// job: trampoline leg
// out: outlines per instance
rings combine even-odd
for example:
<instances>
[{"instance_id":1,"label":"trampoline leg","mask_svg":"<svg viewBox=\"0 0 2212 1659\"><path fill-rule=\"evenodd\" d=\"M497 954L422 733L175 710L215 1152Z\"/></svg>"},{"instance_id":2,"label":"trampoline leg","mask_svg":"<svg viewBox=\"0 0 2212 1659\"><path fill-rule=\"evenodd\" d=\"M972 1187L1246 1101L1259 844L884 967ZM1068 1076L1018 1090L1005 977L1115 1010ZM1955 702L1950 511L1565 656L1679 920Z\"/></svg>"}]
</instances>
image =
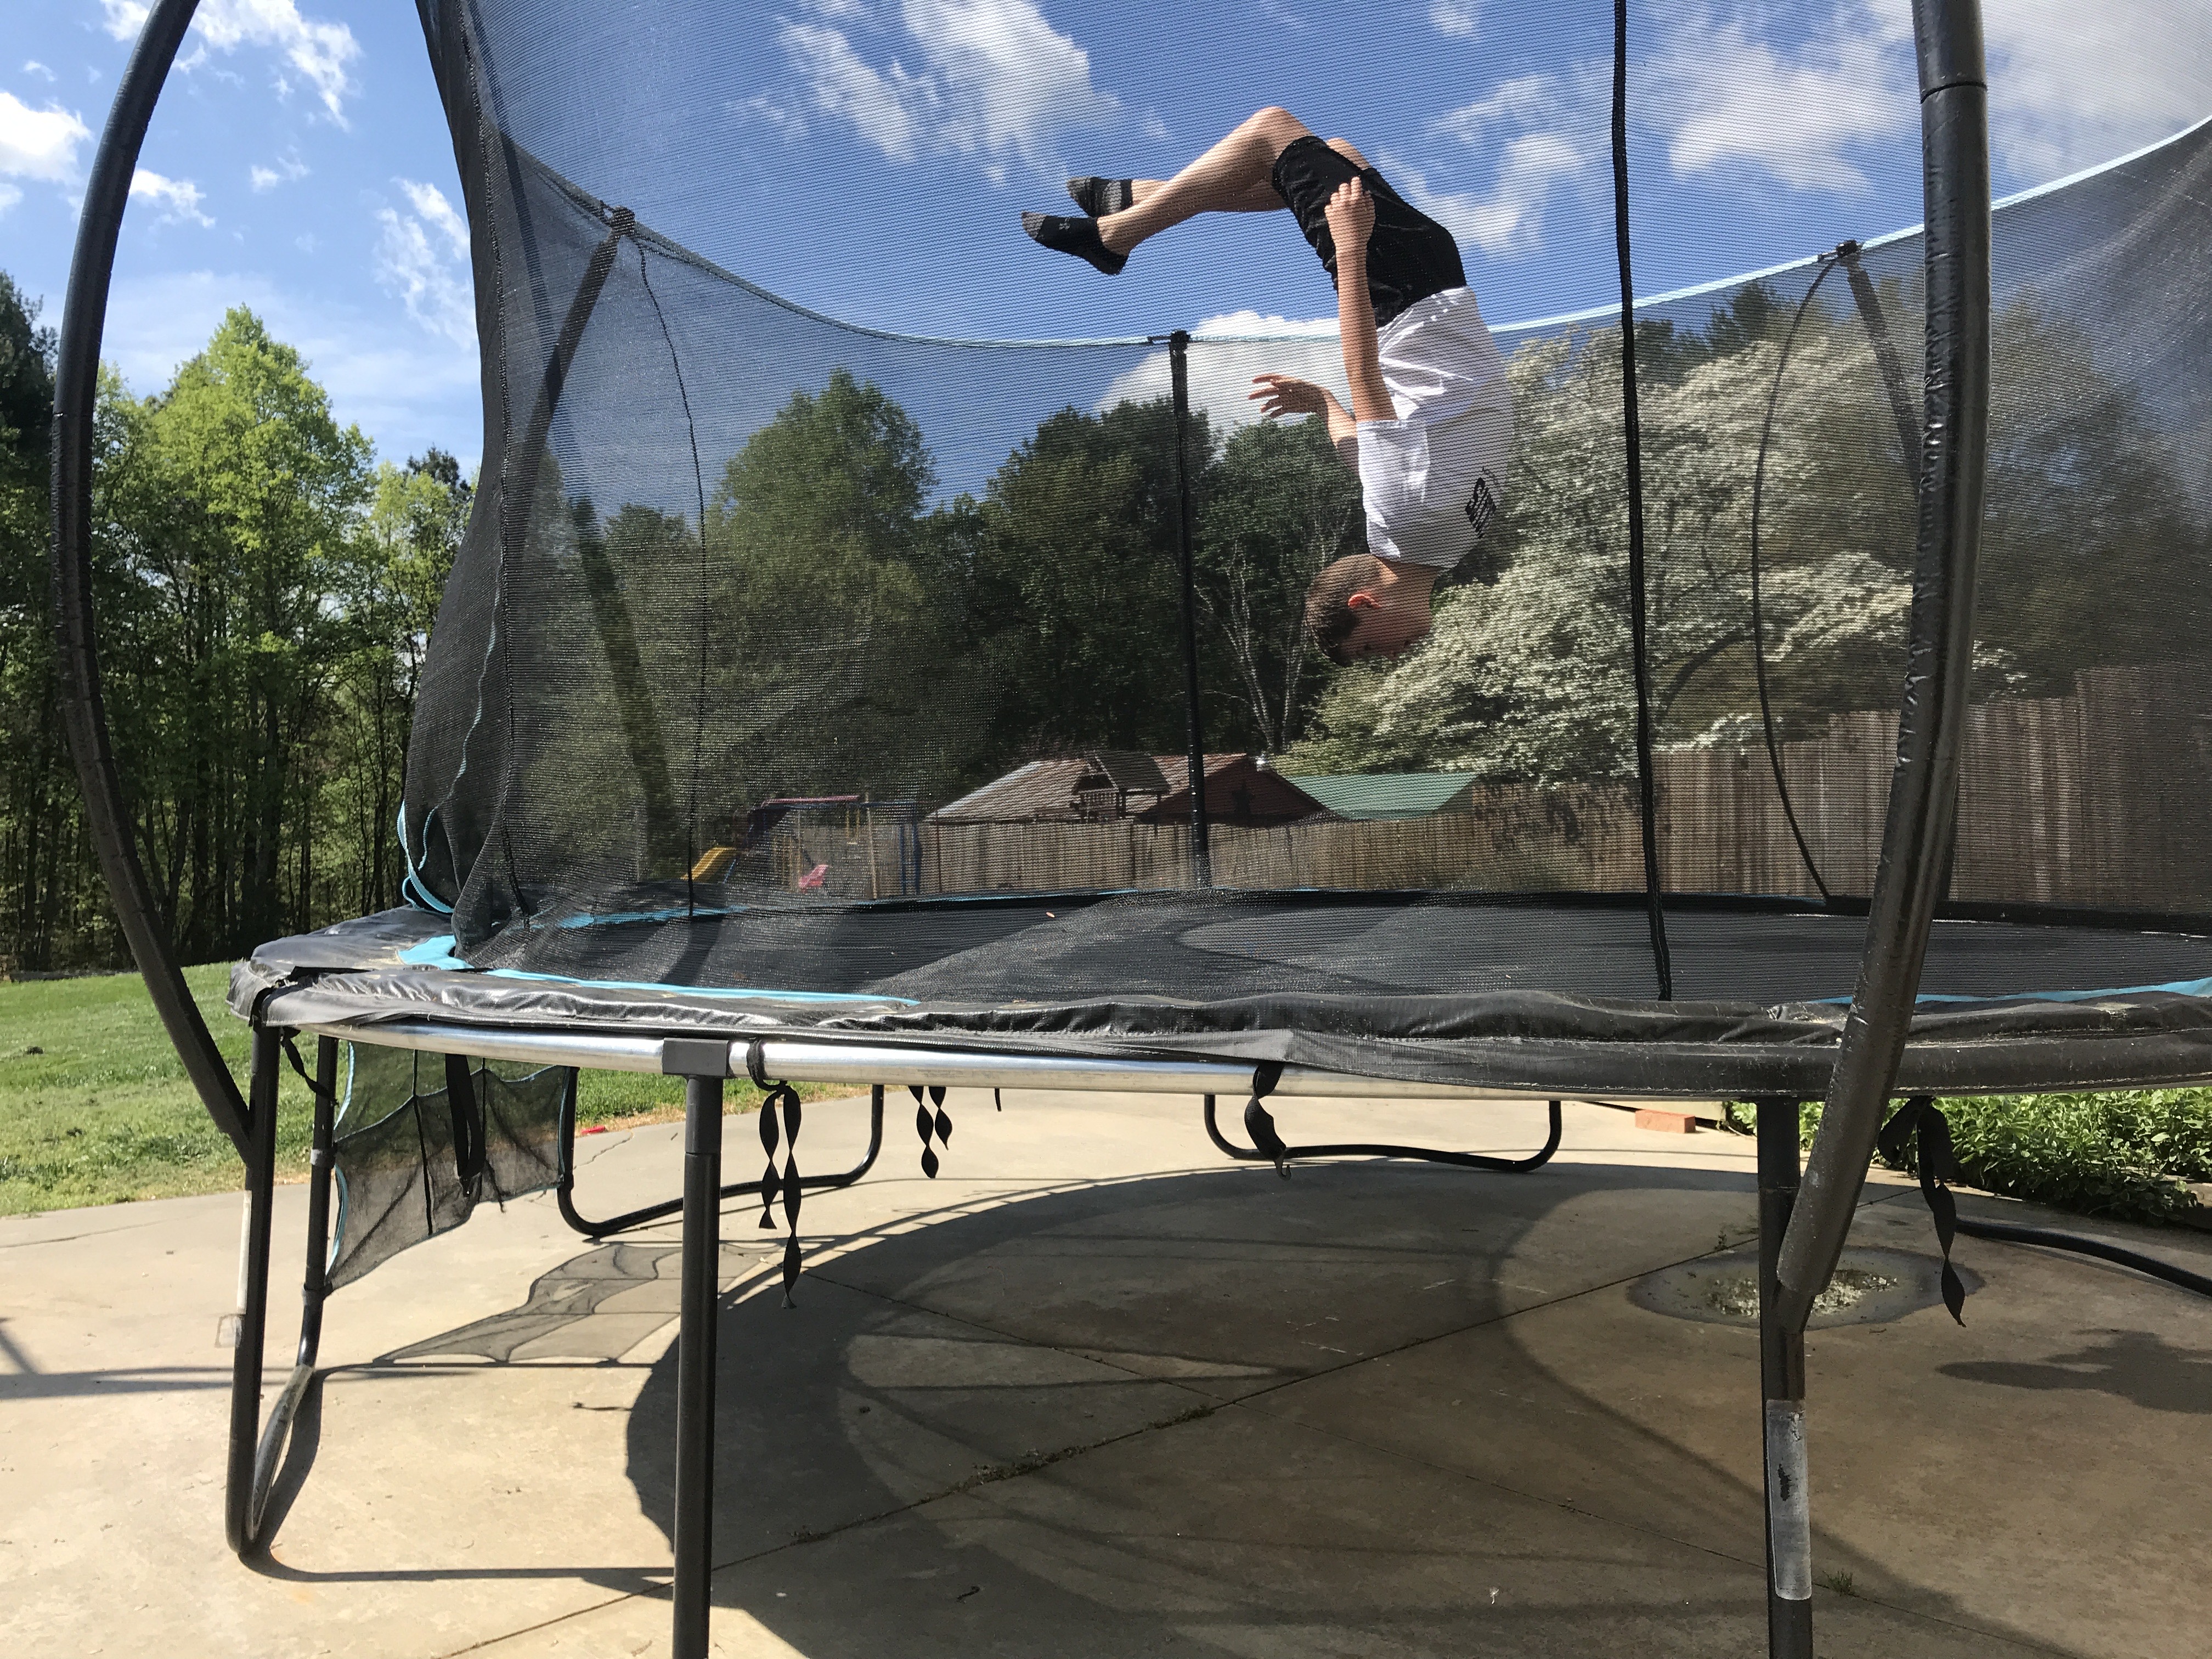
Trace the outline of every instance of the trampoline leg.
<instances>
[{"instance_id":1,"label":"trampoline leg","mask_svg":"<svg viewBox=\"0 0 2212 1659\"><path fill-rule=\"evenodd\" d=\"M676 1659L705 1659L708 1648L714 1484L714 1415L720 1253L720 1213L723 1084L720 1075L686 1079L686 1123L678 1375L677 1439L674 1504L673 1654Z\"/></svg>"},{"instance_id":2,"label":"trampoline leg","mask_svg":"<svg viewBox=\"0 0 2212 1659\"><path fill-rule=\"evenodd\" d=\"M255 1466L258 1437L264 1345L267 1314L280 1032L258 1026L253 1033L248 1097L248 1143L251 1148L246 1171L246 1213L240 1266L238 1342L234 1358L225 1494L225 1531L228 1547L243 1558L253 1546Z\"/></svg>"},{"instance_id":3,"label":"trampoline leg","mask_svg":"<svg viewBox=\"0 0 2212 1659\"><path fill-rule=\"evenodd\" d=\"M1784 1329L1778 1315L1778 1259L1800 1182L1799 1102L1792 1099L1757 1102L1757 1176L1759 1227L1759 1328L1764 1441L1766 1589L1770 1659L1812 1659L1810 1526L1804 1434L1804 1340L1802 1332Z\"/></svg>"}]
</instances>

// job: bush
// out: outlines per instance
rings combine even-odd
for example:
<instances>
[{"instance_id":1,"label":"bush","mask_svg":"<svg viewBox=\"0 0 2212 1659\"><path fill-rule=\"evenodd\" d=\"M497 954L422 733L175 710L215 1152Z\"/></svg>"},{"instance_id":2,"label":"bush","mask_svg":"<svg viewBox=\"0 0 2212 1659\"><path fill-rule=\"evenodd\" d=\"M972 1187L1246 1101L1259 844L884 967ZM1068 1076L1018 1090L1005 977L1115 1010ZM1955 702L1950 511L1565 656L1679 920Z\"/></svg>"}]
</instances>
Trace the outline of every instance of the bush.
<instances>
[{"instance_id":1,"label":"bush","mask_svg":"<svg viewBox=\"0 0 2212 1659\"><path fill-rule=\"evenodd\" d=\"M1951 1126L1956 1156L1968 1185L2085 1215L2155 1224L2172 1224L2197 1201L2184 1183L2212 1181L2212 1090L2192 1089L2039 1096L1946 1098L1938 1102ZM1803 1109L1802 1135L1808 1146L1820 1121L1820 1105L1809 1102ZM1902 1164L1888 1165L1917 1174L1910 1152Z\"/></svg>"}]
</instances>

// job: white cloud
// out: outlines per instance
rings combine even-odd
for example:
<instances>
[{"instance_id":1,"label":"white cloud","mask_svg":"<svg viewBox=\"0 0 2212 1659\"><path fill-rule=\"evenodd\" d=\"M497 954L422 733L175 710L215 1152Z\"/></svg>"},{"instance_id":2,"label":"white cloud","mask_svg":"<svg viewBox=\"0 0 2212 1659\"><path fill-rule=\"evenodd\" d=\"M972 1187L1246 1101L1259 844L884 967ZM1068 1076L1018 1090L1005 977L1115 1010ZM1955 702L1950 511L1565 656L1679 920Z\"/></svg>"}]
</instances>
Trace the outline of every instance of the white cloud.
<instances>
[{"instance_id":1,"label":"white cloud","mask_svg":"<svg viewBox=\"0 0 2212 1659\"><path fill-rule=\"evenodd\" d=\"M308 175L311 170L295 153L278 160L274 167L254 165L250 168L250 180L252 190L258 193L267 191L283 183L295 181Z\"/></svg>"},{"instance_id":2,"label":"white cloud","mask_svg":"<svg viewBox=\"0 0 2212 1659\"><path fill-rule=\"evenodd\" d=\"M435 185L402 179L397 181L413 211L404 214L386 206L375 216L381 228L375 256L375 276L380 285L398 295L411 319L427 331L474 350L477 336L468 228L453 205Z\"/></svg>"},{"instance_id":3,"label":"white cloud","mask_svg":"<svg viewBox=\"0 0 2212 1659\"><path fill-rule=\"evenodd\" d=\"M845 117L889 160L910 163L918 155L916 108L926 108L935 100L935 88L926 82L916 82L896 62L880 73L860 58L842 31L821 26L786 22L781 31L781 42L793 64L807 79L813 106L823 113Z\"/></svg>"},{"instance_id":4,"label":"white cloud","mask_svg":"<svg viewBox=\"0 0 2212 1659\"><path fill-rule=\"evenodd\" d=\"M1438 134L1458 139L1476 163L1493 167L1489 189L1453 188L1449 180L1459 167L1457 155L1445 155L1438 165L1413 166L1394 155L1384 158L1416 205L1450 229L1458 240L1496 258L1529 252L1542 246L1545 219L1555 196L1563 190L1586 188L1601 177L1609 96L1609 65L1590 63L1571 66L1564 74L1535 73L1499 83L1488 97L1455 109L1434 125Z\"/></svg>"},{"instance_id":5,"label":"white cloud","mask_svg":"<svg viewBox=\"0 0 2212 1659\"><path fill-rule=\"evenodd\" d=\"M22 199L22 192L18 186L0 181L0 215L3 215Z\"/></svg>"},{"instance_id":6,"label":"white cloud","mask_svg":"<svg viewBox=\"0 0 2212 1659\"><path fill-rule=\"evenodd\" d=\"M1848 153L1856 147L1896 141L1918 126L1911 16L1900 6L1869 0L1843 0L1831 15L1815 21L1801 41L1784 46L1767 37L1749 15L1695 7L1669 14L1660 51L1638 76L1645 106L1669 113L1668 160L1678 178L1742 165L1795 189L1861 193L1869 182Z\"/></svg>"},{"instance_id":7,"label":"white cloud","mask_svg":"<svg viewBox=\"0 0 2212 1659\"><path fill-rule=\"evenodd\" d=\"M244 305L259 315L275 336L301 349L312 375L326 389L341 422L358 422L386 454L418 453L433 442L461 456L465 471L478 444L482 421L478 363L474 351L456 351L447 342L412 339L382 316L281 289L258 272L200 270L118 277L112 293L102 356L118 364L133 391L147 395L166 386L180 364L203 349L230 307Z\"/></svg>"},{"instance_id":8,"label":"white cloud","mask_svg":"<svg viewBox=\"0 0 2212 1659\"><path fill-rule=\"evenodd\" d=\"M156 204L160 211L159 223L195 222L203 228L211 228L216 221L202 210L203 193L191 180L174 179L143 167L134 173L129 192L131 198L146 200Z\"/></svg>"},{"instance_id":9,"label":"white cloud","mask_svg":"<svg viewBox=\"0 0 2212 1659\"><path fill-rule=\"evenodd\" d=\"M2164 0L2100 0L2094 6L2061 5L2055 0L1989 0L1984 18L1990 63L1990 120L1994 151L2015 186L2046 181L2171 135L2207 115L2205 65L2212 63L2212 7L2199 0L2175 6Z\"/></svg>"},{"instance_id":10,"label":"white cloud","mask_svg":"<svg viewBox=\"0 0 2212 1659\"><path fill-rule=\"evenodd\" d=\"M1291 319L1243 310L1209 319L1195 327L1188 358L1190 406L1206 414L1217 437L1263 418L1250 396L1255 377L1262 373L1288 374L1322 383L1349 403L1334 319ZM1147 401L1171 394L1171 366L1167 351L1154 352L1113 382L1094 406L1100 413L1125 400Z\"/></svg>"},{"instance_id":11,"label":"white cloud","mask_svg":"<svg viewBox=\"0 0 2212 1659\"><path fill-rule=\"evenodd\" d=\"M1857 158L1868 147L1913 148L1918 119L1910 9L1899 0L1837 0L1832 10L1784 40L1766 11L1701 5L1669 15L1658 52L1639 72L1639 101L1644 108L1681 113L1666 123L1670 162L1680 177L1743 165L1792 188L1856 193L1869 187ZM2178 131L2206 114L2203 65L2212 60L2212 6L2156 0L2104 0L2087 9L2069 0L1988 0L1984 18L1989 54L1992 146L2003 187L2018 188L2100 162Z\"/></svg>"},{"instance_id":12,"label":"white cloud","mask_svg":"<svg viewBox=\"0 0 2212 1659\"><path fill-rule=\"evenodd\" d=\"M284 62L315 88L327 112L341 126L346 125L343 101L359 89L347 71L361 49L348 24L303 18L295 0L203 0L192 27L207 47L230 53L244 44L276 50ZM135 39L149 13L143 0L102 0L106 32L118 40ZM289 82L280 73L277 78L280 97L289 91Z\"/></svg>"},{"instance_id":13,"label":"white cloud","mask_svg":"<svg viewBox=\"0 0 2212 1659\"><path fill-rule=\"evenodd\" d=\"M0 174L60 184L72 183L76 176L77 149L90 139L90 131L78 116L53 104L43 110L33 110L6 91L0 91Z\"/></svg>"},{"instance_id":14,"label":"white cloud","mask_svg":"<svg viewBox=\"0 0 2212 1659\"><path fill-rule=\"evenodd\" d=\"M22 64L23 73L41 75L50 83L57 80L55 71L43 63L34 59L28 59Z\"/></svg>"},{"instance_id":15,"label":"white cloud","mask_svg":"<svg viewBox=\"0 0 2212 1659\"><path fill-rule=\"evenodd\" d=\"M1060 139L1068 131L1105 125L1121 116L1120 100L1094 86L1088 52L1051 26L1030 0L901 0L899 16L916 67L894 58L880 68L864 58L846 30L822 22L783 22L779 38L813 110L849 120L866 140L891 161L908 164L928 154L977 157L994 179L1012 159L1042 173L1058 171ZM849 19L854 9L842 7L817 15Z\"/></svg>"},{"instance_id":16,"label":"white cloud","mask_svg":"<svg viewBox=\"0 0 2212 1659\"><path fill-rule=\"evenodd\" d=\"M1478 36L1480 19L1480 0L1431 0L1429 10L1429 21L1438 32L1450 37L1471 40Z\"/></svg>"}]
</instances>

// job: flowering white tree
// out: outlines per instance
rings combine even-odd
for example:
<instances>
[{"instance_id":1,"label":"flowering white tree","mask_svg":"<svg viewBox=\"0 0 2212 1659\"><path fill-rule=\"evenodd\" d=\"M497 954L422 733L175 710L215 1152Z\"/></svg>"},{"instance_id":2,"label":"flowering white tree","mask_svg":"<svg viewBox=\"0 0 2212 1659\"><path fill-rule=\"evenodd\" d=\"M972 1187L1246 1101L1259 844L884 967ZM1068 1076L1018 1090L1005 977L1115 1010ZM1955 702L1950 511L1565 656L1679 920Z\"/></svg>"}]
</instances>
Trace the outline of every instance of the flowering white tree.
<instances>
[{"instance_id":1,"label":"flowering white tree","mask_svg":"<svg viewBox=\"0 0 2212 1659\"><path fill-rule=\"evenodd\" d=\"M1913 496L1873 350L1852 315L1810 313L1792 349L1760 482L1759 444L1781 351L1778 326L1711 356L1692 348L1640 386L1650 674L1655 722L1662 744L1737 740L1757 729L1750 555L1753 487L1759 488L1761 592L1765 656L1778 719L1791 728L1833 709L1877 705L1900 657L1910 589ZM1492 586L1458 586L1442 597L1432 637L1419 653L1387 670L1350 671L1334 683L1297 763L1343 770L1434 767L1527 781L1590 780L1632 774L1634 722L1618 330L1600 329L1532 341L1511 362L1521 440L1509 484L1504 569Z\"/></svg>"}]
</instances>

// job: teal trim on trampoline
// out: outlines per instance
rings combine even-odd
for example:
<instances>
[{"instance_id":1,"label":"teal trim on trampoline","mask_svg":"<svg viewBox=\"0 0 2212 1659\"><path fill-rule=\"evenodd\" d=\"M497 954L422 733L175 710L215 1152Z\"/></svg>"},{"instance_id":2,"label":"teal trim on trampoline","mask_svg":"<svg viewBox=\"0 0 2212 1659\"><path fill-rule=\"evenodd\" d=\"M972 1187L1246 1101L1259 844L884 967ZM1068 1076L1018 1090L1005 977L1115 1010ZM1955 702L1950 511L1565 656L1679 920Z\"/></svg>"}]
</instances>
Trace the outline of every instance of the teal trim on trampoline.
<instances>
[{"instance_id":1,"label":"teal trim on trampoline","mask_svg":"<svg viewBox=\"0 0 2212 1659\"><path fill-rule=\"evenodd\" d=\"M456 970L467 970L471 965L453 954L457 941L454 934L436 935L400 952L400 959L405 965Z\"/></svg>"}]
</instances>

